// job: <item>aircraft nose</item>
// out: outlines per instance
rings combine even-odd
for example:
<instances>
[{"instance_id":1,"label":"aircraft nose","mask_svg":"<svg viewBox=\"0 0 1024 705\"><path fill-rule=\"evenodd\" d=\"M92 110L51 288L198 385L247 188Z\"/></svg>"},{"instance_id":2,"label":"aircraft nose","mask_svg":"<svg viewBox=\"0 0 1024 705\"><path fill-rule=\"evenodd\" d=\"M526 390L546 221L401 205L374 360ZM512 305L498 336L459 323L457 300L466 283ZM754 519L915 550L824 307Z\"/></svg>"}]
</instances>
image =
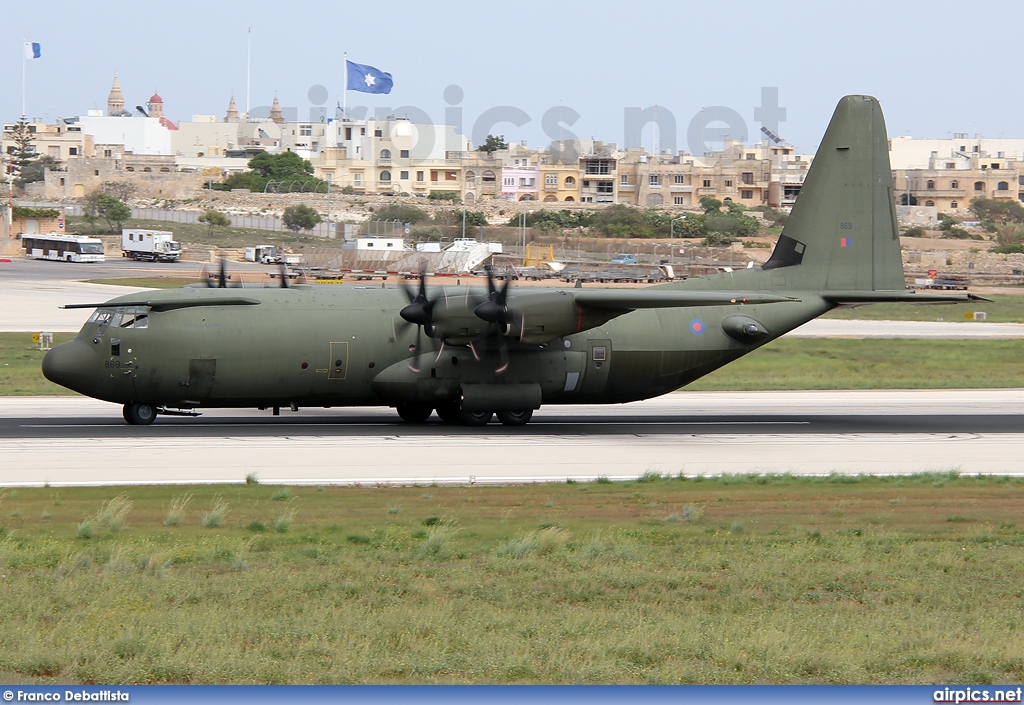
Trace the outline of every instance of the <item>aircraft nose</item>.
<instances>
[{"instance_id":1,"label":"aircraft nose","mask_svg":"<svg viewBox=\"0 0 1024 705\"><path fill-rule=\"evenodd\" d=\"M76 340L58 345L47 352L42 361L42 372L47 379L55 383L79 392L83 386L96 372L96 354L84 343Z\"/></svg>"}]
</instances>

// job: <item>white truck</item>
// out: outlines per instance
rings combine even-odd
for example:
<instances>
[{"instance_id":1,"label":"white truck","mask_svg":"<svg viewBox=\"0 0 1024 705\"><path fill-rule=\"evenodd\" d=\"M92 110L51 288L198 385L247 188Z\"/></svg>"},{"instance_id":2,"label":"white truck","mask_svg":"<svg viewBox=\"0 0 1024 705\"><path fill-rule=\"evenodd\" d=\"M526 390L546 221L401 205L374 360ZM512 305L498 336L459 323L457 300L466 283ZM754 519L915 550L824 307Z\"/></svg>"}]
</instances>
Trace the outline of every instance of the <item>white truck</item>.
<instances>
[{"instance_id":1,"label":"white truck","mask_svg":"<svg viewBox=\"0 0 1024 705\"><path fill-rule=\"evenodd\" d=\"M258 245L254 247L245 247L244 258L247 261L265 264L276 264L282 262L282 256L280 251L276 246L270 245Z\"/></svg>"},{"instance_id":2,"label":"white truck","mask_svg":"<svg viewBox=\"0 0 1024 705\"><path fill-rule=\"evenodd\" d=\"M180 244L173 239L173 233L168 231L161 231L137 229L122 229L122 256L136 260L170 262L175 262L179 260L181 251Z\"/></svg>"}]
</instances>

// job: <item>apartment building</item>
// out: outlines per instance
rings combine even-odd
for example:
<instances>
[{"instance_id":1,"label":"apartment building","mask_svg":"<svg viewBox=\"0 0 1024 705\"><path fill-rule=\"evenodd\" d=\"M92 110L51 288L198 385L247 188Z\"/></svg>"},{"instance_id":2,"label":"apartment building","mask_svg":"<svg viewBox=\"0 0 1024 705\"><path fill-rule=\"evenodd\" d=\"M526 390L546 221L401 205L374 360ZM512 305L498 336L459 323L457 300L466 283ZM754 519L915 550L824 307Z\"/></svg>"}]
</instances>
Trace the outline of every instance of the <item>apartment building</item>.
<instances>
[{"instance_id":1,"label":"apartment building","mask_svg":"<svg viewBox=\"0 0 1024 705\"><path fill-rule=\"evenodd\" d=\"M94 155L95 145L93 136L83 130L81 126L60 120L54 123L47 123L37 120L27 123L28 131L32 137L32 145L35 152L41 156L48 156L58 161L62 161L74 157L90 157ZM14 135L18 123L3 123L0 149L5 154L13 154L16 150Z\"/></svg>"}]
</instances>

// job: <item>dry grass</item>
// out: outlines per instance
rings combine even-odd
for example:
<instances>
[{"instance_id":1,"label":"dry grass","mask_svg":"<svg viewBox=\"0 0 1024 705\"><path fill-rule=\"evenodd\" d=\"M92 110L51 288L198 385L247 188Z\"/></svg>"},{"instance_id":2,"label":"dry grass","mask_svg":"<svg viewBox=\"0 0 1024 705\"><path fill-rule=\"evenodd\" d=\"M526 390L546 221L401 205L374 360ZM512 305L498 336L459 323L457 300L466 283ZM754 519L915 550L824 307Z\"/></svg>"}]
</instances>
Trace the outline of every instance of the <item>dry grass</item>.
<instances>
[{"instance_id":1,"label":"dry grass","mask_svg":"<svg viewBox=\"0 0 1024 705\"><path fill-rule=\"evenodd\" d=\"M1024 679L1024 633L1020 628L1024 550L1024 480L943 474L898 478L806 478L754 476L701 480L647 477L644 482L465 488L294 488L292 502L301 504L301 522L257 486L187 488L199 506L223 510L220 527L204 528L198 521L165 527L171 501L184 502L181 488L62 489L59 504L49 489L20 489L4 503L24 509L18 528L0 538L0 672L9 682L500 683L859 683L1012 682ZM98 530L89 542L74 538L78 522L114 502L131 505L131 525L116 533ZM274 531L274 517L288 519L288 532Z\"/></svg>"}]
</instances>

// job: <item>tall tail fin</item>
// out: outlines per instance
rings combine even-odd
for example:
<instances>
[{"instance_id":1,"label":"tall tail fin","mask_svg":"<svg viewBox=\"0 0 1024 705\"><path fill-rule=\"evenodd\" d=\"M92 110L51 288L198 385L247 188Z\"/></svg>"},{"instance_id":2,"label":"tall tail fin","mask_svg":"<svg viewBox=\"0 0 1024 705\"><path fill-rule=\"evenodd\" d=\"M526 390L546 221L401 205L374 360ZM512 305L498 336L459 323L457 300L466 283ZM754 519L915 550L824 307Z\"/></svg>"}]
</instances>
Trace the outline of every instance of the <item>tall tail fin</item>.
<instances>
[{"instance_id":1,"label":"tall tail fin","mask_svg":"<svg viewBox=\"0 0 1024 705\"><path fill-rule=\"evenodd\" d=\"M773 285L795 289L829 291L898 291L906 289L896 221L894 194L888 151L887 133L880 105L874 97L855 95L840 99L777 246L763 268L771 271Z\"/></svg>"}]
</instances>

